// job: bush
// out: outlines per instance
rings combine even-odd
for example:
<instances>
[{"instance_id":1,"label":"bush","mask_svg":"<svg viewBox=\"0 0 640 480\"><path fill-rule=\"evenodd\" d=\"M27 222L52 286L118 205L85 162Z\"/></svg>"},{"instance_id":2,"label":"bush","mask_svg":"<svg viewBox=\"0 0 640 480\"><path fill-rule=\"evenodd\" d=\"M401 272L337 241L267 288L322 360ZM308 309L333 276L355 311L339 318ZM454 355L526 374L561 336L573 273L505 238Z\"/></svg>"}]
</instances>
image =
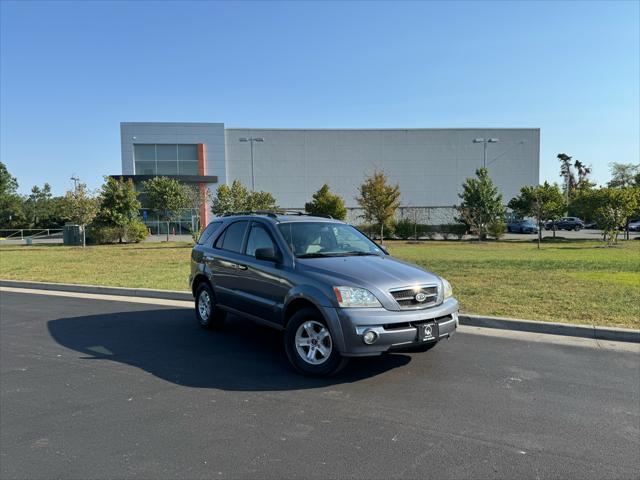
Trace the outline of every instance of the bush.
<instances>
[{"instance_id":1,"label":"bush","mask_svg":"<svg viewBox=\"0 0 640 480\"><path fill-rule=\"evenodd\" d=\"M416 229L416 224L408 218L405 218L398 221L395 225L395 233L397 237L403 240L407 240L414 237Z\"/></svg>"},{"instance_id":2,"label":"bush","mask_svg":"<svg viewBox=\"0 0 640 480\"><path fill-rule=\"evenodd\" d=\"M500 219L496 219L487 225L487 231L490 236L497 240L503 237L506 231L506 224Z\"/></svg>"},{"instance_id":3,"label":"bush","mask_svg":"<svg viewBox=\"0 0 640 480\"><path fill-rule=\"evenodd\" d=\"M376 240L376 241L380 240L380 228L379 224L362 224L357 226L358 229L370 238ZM395 225L385 225L384 230L384 234L385 238L389 238L393 236L395 229Z\"/></svg>"},{"instance_id":4,"label":"bush","mask_svg":"<svg viewBox=\"0 0 640 480\"><path fill-rule=\"evenodd\" d=\"M148 235L148 229L146 225L141 221L135 220L129 224L126 228L125 233L125 241L129 243L138 243L144 240Z\"/></svg>"},{"instance_id":5,"label":"bush","mask_svg":"<svg viewBox=\"0 0 640 480\"><path fill-rule=\"evenodd\" d=\"M148 234L148 230L146 226L142 221L135 220L123 229L118 227L99 225L92 225L87 228L87 242L94 244L105 244L118 243L121 239L128 243L138 243L145 239Z\"/></svg>"},{"instance_id":6,"label":"bush","mask_svg":"<svg viewBox=\"0 0 640 480\"><path fill-rule=\"evenodd\" d=\"M103 244L114 243L118 241L120 237L120 229L116 227L103 226L99 225L92 225L87 228L86 236L87 243L96 244Z\"/></svg>"},{"instance_id":7,"label":"bush","mask_svg":"<svg viewBox=\"0 0 640 480\"><path fill-rule=\"evenodd\" d=\"M467 229L466 225L462 223L458 223L454 224L444 224L439 226L441 234L445 240L449 238L449 236L455 236L459 241L463 238L466 233Z\"/></svg>"}]
</instances>

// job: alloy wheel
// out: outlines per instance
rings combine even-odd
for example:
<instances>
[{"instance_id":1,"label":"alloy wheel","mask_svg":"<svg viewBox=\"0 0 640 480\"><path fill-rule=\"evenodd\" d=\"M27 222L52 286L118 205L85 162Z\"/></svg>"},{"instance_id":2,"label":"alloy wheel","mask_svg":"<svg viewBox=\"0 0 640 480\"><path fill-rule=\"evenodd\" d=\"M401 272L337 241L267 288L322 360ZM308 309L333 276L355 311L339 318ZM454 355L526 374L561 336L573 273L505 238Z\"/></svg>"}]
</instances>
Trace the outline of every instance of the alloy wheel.
<instances>
[{"instance_id":1,"label":"alloy wheel","mask_svg":"<svg viewBox=\"0 0 640 480\"><path fill-rule=\"evenodd\" d=\"M320 365L326 362L329 358L332 352L332 342L331 335L327 327L321 323L314 320L310 320L301 324L296 331L295 340L296 351L302 360L311 365Z\"/></svg>"}]
</instances>

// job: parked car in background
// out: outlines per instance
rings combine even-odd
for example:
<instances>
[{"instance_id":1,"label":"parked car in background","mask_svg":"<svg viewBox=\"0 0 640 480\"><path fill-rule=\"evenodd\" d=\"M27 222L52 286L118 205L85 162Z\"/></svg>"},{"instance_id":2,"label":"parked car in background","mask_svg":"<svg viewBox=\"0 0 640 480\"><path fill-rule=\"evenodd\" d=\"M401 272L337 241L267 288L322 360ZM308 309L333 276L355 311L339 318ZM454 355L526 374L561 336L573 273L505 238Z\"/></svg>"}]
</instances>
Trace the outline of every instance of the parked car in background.
<instances>
[{"instance_id":1,"label":"parked car in background","mask_svg":"<svg viewBox=\"0 0 640 480\"><path fill-rule=\"evenodd\" d=\"M628 225L629 231L636 232L640 232L640 219L636 219L631 221L630 221Z\"/></svg>"},{"instance_id":2,"label":"parked car in background","mask_svg":"<svg viewBox=\"0 0 640 480\"><path fill-rule=\"evenodd\" d=\"M597 229L599 228L596 221L592 221L588 222L585 222L584 224L584 228L587 229Z\"/></svg>"},{"instance_id":3,"label":"parked car in background","mask_svg":"<svg viewBox=\"0 0 640 480\"><path fill-rule=\"evenodd\" d=\"M352 226L334 219L272 212L246 212L214 220L205 230L192 251L190 280L195 302L196 319L203 328L219 327L228 311L283 331L284 347L290 362L297 371L307 375L322 376L336 373L350 357L374 356L390 351L426 351L454 332L458 325L458 302L453 298L450 284L444 279L417 266L393 258L382 248Z\"/></svg>"},{"instance_id":4,"label":"parked car in background","mask_svg":"<svg viewBox=\"0 0 640 480\"><path fill-rule=\"evenodd\" d=\"M533 221L528 219L522 220L516 220L512 221L507 224L507 231L510 233L538 233L538 227Z\"/></svg>"},{"instance_id":5,"label":"parked car in background","mask_svg":"<svg viewBox=\"0 0 640 480\"><path fill-rule=\"evenodd\" d=\"M554 222L553 221L545 223L545 229L550 230L554 228L554 224L556 230L575 230L577 231L585 228L584 223L582 220L576 217L564 217Z\"/></svg>"}]
</instances>

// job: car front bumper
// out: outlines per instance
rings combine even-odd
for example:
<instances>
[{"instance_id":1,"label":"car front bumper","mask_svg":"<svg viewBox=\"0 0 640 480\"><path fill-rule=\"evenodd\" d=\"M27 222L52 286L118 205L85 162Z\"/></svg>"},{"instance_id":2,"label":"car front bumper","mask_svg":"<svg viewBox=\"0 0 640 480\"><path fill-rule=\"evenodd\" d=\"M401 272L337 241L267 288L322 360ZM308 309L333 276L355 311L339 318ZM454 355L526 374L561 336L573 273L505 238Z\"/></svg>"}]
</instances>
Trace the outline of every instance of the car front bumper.
<instances>
[{"instance_id":1,"label":"car front bumper","mask_svg":"<svg viewBox=\"0 0 640 480\"><path fill-rule=\"evenodd\" d=\"M430 342L418 341L418 325L435 321L438 325L438 340L449 337L457 329L459 304L454 298L449 298L439 305L431 308L416 310L388 311L384 309L344 308L332 309L331 315L335 315L342 331L342 338L343 342L339 342L341 353L346 356L366 356L377 355L392 350L423 345ZM364 344L363 334L370 329L377 334L377 340L371 345Z\"/></svg>"}]
</instances>

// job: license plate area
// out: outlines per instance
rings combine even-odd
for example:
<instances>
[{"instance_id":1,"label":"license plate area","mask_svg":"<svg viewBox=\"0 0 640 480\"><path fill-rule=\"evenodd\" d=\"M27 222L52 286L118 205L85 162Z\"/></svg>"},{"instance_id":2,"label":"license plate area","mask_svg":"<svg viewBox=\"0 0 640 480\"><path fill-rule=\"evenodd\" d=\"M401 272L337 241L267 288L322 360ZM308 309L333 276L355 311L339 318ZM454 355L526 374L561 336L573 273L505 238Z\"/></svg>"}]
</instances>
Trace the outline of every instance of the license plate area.
<instances>
[{"instance_id":1,"label":"license plate area","mask_svg":"<svg viewBox=\"0 0 640 480\"><path fill-rule=\"evenodd\" d=\"M417 342L430 342L439 340L438 322L430 322L417 325Z\"/></svg>"}]
</instances>

